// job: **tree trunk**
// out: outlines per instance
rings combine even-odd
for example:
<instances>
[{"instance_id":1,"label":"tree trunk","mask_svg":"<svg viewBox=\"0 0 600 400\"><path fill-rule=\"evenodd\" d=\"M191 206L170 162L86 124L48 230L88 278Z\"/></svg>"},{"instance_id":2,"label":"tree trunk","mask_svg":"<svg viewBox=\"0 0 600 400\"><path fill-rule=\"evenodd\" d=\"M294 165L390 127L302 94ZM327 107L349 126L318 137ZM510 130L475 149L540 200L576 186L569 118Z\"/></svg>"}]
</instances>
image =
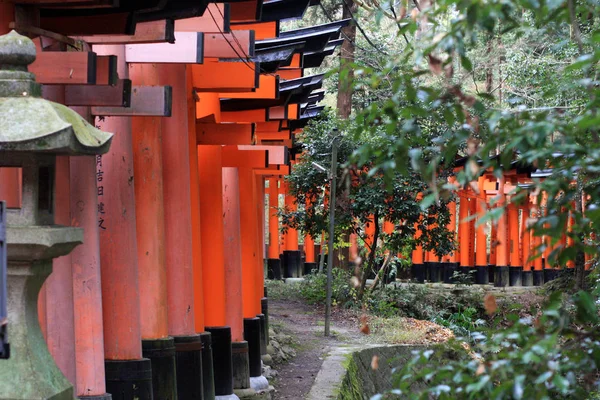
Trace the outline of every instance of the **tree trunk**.
<instances>
[{"instance_id":1,"label":"tree trunk","mask_svg":"<svg viewBox=\"0 0 600 400\"><path fill-rule=\"evenodd\" d=\"M378 218L379 220L379 215L378 211L375 211L373 221L375 228L373 236L373 240L370 251L368 261L365 268L363 268L362 272L361 281L361 285L357 297L358 301L361 301L363 298L365 290L367 278L367 271L373 270L375 266L376 256L377 244L379 233L379 225Z\"/></svg>"},{"instance_id":2,"label":"tree trunk","mask_svg":"<svg viewBox=\"0 0 600 400\"><path fill-rule=\"evenodd\" d=\"M349 26L342 28L342 37L345 39L341 47L340 56L340 73L339 77L337 102L338 116L342 119L348 119L352 111L352 103L354 72L352 64L355 58L355 52L356 26L352 21ZM357 6L353 0L342 0L342 19L352 18L353 13L357 12Z\"/></svg>"}]
</instances>

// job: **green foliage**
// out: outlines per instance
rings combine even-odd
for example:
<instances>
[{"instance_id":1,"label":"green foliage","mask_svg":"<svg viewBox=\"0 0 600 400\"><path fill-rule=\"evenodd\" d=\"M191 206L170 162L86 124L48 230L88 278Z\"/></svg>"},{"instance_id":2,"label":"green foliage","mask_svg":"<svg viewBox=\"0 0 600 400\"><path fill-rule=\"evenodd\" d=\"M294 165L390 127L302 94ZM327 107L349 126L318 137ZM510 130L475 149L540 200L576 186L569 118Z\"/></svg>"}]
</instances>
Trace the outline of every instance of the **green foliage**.
<instances>
[{"instance_id":1,"label":"green foliage","mask_svg":"<svg viewBox=\"0 0 600 400\"><path fill-rule=\"evenodd\" d=\"M351 306L356 301L356 291L351 284L351 275L348 271L336 268L332 268L332 303L344 306ZM300 295L310 304L325 304L326 298L326 290L327 276L323 273L304 276L304 280L300 285Z\"/></svg>"},{"instance_id":2,"label":"green foliage","mask_svg":"<svg viewBox=\"0 0 600 400\"><path fill-rule=\"evenodd\" d=\"M328 228L329 210L325 205L330 182L328 176L331 165L331 148L334 136L339 140L338 155L339 167L337 172L339 185L336 200L336 236L349 232L356 233L364 239L365 225L376 223L379 228L379 238L383 243L379 250L390 250L394 253L413 249L416 244L414 237L417 228L423 232L419 243L427 250L434 250L439 256L444 255L453 250L454 245L451 234L446 228L450 218L445 201L422 208L419 199L419 194L427 189L426 183L415 173L404 176L397 174L391 182L386 182L379 169L364 162L358 170L354 165L348 163L352 154L365 143L386 141L386 137L379 135L366 135L359 138L343 133L354 129L351 123L340 121L330 114L326 114L317 120L311 122L299 137L303 147L303 154L290 175L286 178L291 192L299 205L298 211L282 210L280 214L284 228L289 227L296 228L315 237ZM381 233L384 219L393 223L395 228L392 234ZM326 172L314 167L314 163L324 167ZM368 245L364 245L365 254L372 250Z\"/></svg>"},{"instance_id":3,"label":"green foliage","mask_svg":"<svg viewBox=\"0 0 600 400\"><path fill-rule=\"evenodd\" d=\"M589 238L600 222L600 133L600 88L597 69L600 58L600 7L597 1L558 0L554 1L515 0L467 1L463 0L419 1L418 10L408 3L365 1L362 5L381 20L380 29L396 28L396 42L403 45L402 51L389 52L375 63L366 62L359 54L355 67L355 87L367 101L355 113L354 134L358 137L371 135L379 140L364 142L351 159L359 167L367 164L381 172L387 182L396 181L398 172L407 176L416 172L428 183L423 205L444 202L457 188L447 183L442 172L461 157L471 158L465 169L457 173L458 186L462 187L477 179L484 170L493 171L497 177L515 165L510 163L517 160L522 168L552 168L546 179L533 179L530 189L516 188L510 202L521 203L528 190L538 195L538 204L543 192L547 193L546 213L531 221L535 234L550 237L552 246L566 234L573 241L570 248L561 245L551 254L551 262L563 265L584 252L594 253L598 245ZM581 205L582 192L589 196L588 209L584 215ZM574 219L573 230L566 230L568 216ZM496 222L500 213L488 216Z\"/></svg>"},{"instance_id":4,"label":"green foliage","mask_svg":"<svg viewBox=\"0 0 600 400\"><path fill-rule=\"evenodd\" d=\"M407 285L399 285L394 284L385 286L382 290L374 291L366 301L369 310L375 314L386 317L390 317L395 315L436 322L447 326L454 325L458 326L462 324L469 328L482 323L476 321L484 318L484 311L482 307L482 295L479 291L461 290L431 289L424 285L411 284ZM462 334L467 332L462 331L457 333Z\"/></svg>"},{"instance_id":5,"label":"green foliage","mask_svg":"<svg viewBox=\"0 0 600 400\"><path fill-rule=\"evenodd\" d=\"M300 283L286 283L282 281L277 280L273 280L267 279L265 282L265 286L267 290L269 298L275 300L286 300L292 298L296 298L300 296Z\"/></svg>"},{"instance_id":6,"label":"green foliage","mask_svg":"<svg viewBox=\"0 0 600 400\"><path fill-rule=\"evenodd\" d=\"M403 395L402 398L423 399L437 398L442 399L468 398L473 399L539 399L562 398L584 399L600 388L600 318L598 308L592 296L585 292L580 292L566 302L559 293L554 294L540 316L536 318L520 318L514 314L511 318L512 325L498 331L484 331L472 335L475 341L466 352L464 343L453 341L448 346L460 356L455 359L446 359L441 367L433 350L416 353L414 359L395 374L396 384L392 394ZM418 382L429 385L426 390L412 390Z\"/></svg>"}]
</instances>

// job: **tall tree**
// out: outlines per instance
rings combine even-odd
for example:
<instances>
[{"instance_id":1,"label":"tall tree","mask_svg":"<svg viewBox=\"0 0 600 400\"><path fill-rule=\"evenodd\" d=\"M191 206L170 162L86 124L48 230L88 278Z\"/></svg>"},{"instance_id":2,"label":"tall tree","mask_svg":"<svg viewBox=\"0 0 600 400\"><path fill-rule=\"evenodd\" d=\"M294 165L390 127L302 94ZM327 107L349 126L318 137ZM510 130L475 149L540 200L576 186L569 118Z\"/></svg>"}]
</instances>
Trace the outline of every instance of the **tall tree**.
<instances>
[{"instance_id":1,"label":"tall tree","mask_svg":"<svg viewBox=\"0 0 600 400\"><path fill-rule=\"evenodd\" d=\"M345 39L341 47L340 58L340 66L337 101L337 106L338 116L342 119L348 119L352 111L352 97L354 90L353 80L354 80L354 64L356 48L355 42L356 38L356 26L353 20L347 27L342 28L342 35ZM357 10L357 4L352 0L342 0L342 15L343 19L352 18Z\"/></svg>"}]
</instances>

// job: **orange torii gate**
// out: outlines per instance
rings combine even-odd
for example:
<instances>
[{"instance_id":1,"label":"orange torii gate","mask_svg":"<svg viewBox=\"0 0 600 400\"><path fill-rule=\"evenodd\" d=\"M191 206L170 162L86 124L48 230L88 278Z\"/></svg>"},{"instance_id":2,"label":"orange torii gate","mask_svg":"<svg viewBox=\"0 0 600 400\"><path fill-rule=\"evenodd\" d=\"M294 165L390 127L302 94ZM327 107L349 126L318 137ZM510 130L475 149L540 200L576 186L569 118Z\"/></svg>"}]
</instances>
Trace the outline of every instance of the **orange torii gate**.
<instances>
[{"instance_id":1,"label":"orange torii gate","mask_svg":"<svg viewBox=\"0 0 600 400\"><path fill-rule=\"evenodd\" d=\"M451 263L457 256L460 263L459 271L465 272L474 271L474 281L478 284L494 283L497 287L514 286L538 286L555 278L559 267L550 263L550 254L561 246L569 246L572 242L565 235L562 240L551 244L548 238L534 235L530 228L531 219L535 219L544 212L547 195L543 195L541 204L537 205L537 198L529 194L521 204L515 203L512 198L518 185L525 190L532 184L531 177L544 178L549 172L517 167L515 162L511 171L507 171L498 179L490 173L486 173L479 178L477 184L477 194L472 188L458 189L459 204L450 203L451 221L448 226L449 231L456 231L454 215L458 206L458 250L452 255L442 257L442 268L446 270L444 274L444 282L451 283L450 274L455 271ZM417 281L439 281L435 275L427 274L427 270L421 266L431 258L424 257L422 249L417 248L413 253L413 275ZM475 230L475 222L491 207L501 207L505 210L489 228L480 223ZM569 216L564 232L571 230L573 217ZM574 262L569 262L564 266L571 271L574 267ZM543 253L532 261L532 258L543 248ZM415 238L421 235L418 231ZM455 181L450 177L449 182Z\"/></svg>"}]
</instances>

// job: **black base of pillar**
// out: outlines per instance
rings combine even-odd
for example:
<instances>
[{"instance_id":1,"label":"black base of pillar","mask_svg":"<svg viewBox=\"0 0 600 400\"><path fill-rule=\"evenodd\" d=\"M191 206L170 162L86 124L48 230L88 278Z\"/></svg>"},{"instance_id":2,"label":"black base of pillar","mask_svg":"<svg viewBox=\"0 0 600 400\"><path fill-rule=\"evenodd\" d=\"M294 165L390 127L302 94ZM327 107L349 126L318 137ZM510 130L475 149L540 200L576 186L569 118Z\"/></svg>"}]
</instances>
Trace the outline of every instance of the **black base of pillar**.
<instances>
[{"instance_id":1,"label":"black base of pillar","mask_svg":"<svg viewBox=\"0 0 600 400\"><path fill-rule=\"evenodd\" d=\"M267 353L267 342L265 330L266 328L266 318L264 314L259 314L258 313L257 318L259 318L260 324L260 347L261 355L266 355Z\"/></svg>"},{"instance_id":2,"label":"black base of pillar","mask_svg":"<svg viewBox=\"0 0 600 400\"><path fill-rule=\"evenodd\" d=\"M488 266L486 265L484 266L476 266L475 269L475 283L478 284L488 284L489 282L489 273Z\"/></svg>"},{"instance_id":3,"label":"black base of pillar","mask_svg":"<svg viewBox=\"0 0 600 400\"><path fill-rule=\"evenodd\" d=\"M512 286L522 286L522 266L512 266L510 267L509 276L509 285Z\"/></svg>"},{"instance_id":4,"label":"black base of pillar","mask_svg":"<svg viewBox=\"0 0 600 400\"><path fill-rule=\"evenodd\" d=\"M261 355L261 328L260 320L257 316L256 318L248 318L244 319L244 338L248 343L248 349L249 367L250 377L260 376L262 374Z\"/></svg>"},{"instance_id":5,"label":"black base of pillar","mask_svg":"<svg viewBox=\"0 0 600 400\"><path fill-rule=\"evenodd\" d=\"M273 259L271 258L267 260L267 275L268 279L277 280L281 280L282 278L282 268L281 259Z\"/></svg>"},{"instance_id":6,"label":"black base of pillar","mask_svg":"<svg viewBox=\"0 0 600 400\"><path fill-rule=\"evenodd\" d=\"M112 400L112 395L107 393L102 395L84 396L80 396L76 398L79 400Z\"/></svg>"},{"instance_id":7,"label":"black base of pillar","mask_svg":"<svg viewBox=\"0 0 600 400\"><path fill-rule=\"evenodd\" d=\"M187 336L173 336L175 346L176 354L177 391L178 395L178 400L189 400L202 399L203 389L203 385L202 378L203 374L202 367L202 347L201 335L191 335Z\"/></svg>"},{"instance_id":8,"label":"black base of pillar","mask_svg":"<svg viewBox=\"0 0 600 400\"><path fill-rule=\"evenodd\" d=\"M284 278L299 278L302 276L301 251L297 250L284 250L283 253L283 260Z\"/></svg>"},{"instance_id":9,"label":"black base of pillar","mask_svg":"<svg viewBox=\"0 0 600 400\"><path fill-rule=\"evenodd\" d=\"M522 271L522 286L529 287L529 286L533 286L533 274L531 270L527 271Z\"/></svg>"},{"instance_id":10,"label":"black base of pillar","mask_svg":"<svg viewBox=\"0 0 600 400\"><path fill-rule=\"evenodd\" d=\"M443 281L442 280L442 268L441 263L435 262L432 262L428 263L428 269L429 281L434 283Z\"/></svg>"},{"instance_id":11,"label":"black base of pillar","mask_svg":"<svg viewBox=\"0 0 600 400\"><path fill-rule=\"evenodd\" d=\"M152 374L154 399L177 400L177 388L175 358L175 347L173 337L167 337L167 338L147 340L142 340L142 353L143 357L150 359L152 364Z\"/></svg>"},{"instance_id":12,"label":"black base of pillar","mask_svg":"<svg viewBox=\"0 0 600 400\"><path fill-rule=\"evenodd\" d=\"M454 275L458 268L458 264L456 263L450 262L445 264L443 268L443 282L446 283L450 284L455 283Z\"/></svg>"},{"instance_id":13,"label":"black base of pillar","mask_svg":"<svg viewBox=\"0 0 600 400\"><path fill-rule=\"evenodd\" d=\"M305 262L304 265L304 275L309 275L313 273L313 270L317 270L318 266L317 263L313 262Z\"/></svg>"},{"instance_id":14,"label":"black base of pillar","mask_svg":"<svg viewBox=\"0 0 600 400\"><path fill-rule=\"evenodd\" d=\"M496 266L494 265L488 264L488 275L489 283L494 283L495 269Z\"/></svg>"},{"instance_id":15,"label":"black base of pillar","mask_svg":"<svg viewBox=\"0 0 600 400\"><path fill-rule=\"evenodd\" d=\"M249 361L248 358L248 341L243 341L241 342L232 342L232 359L233 381L233 389L246 389L250 387Z\"/></svg>"},{"instance_id":16,"label":"black base of pillar","mask_svg":"<svg viewBox=\"0 0 600 400\"><path fill-rule=\"evenodd\" d=\"M494 285L496 287L507 287L509 284L510 277L509 268L511 267L505 266L496 266L495 268Z\"/></svg>"},{"instance_id":17,"label":"black base of pillar","mask_svg":"<svg viewBox=\"0 0 600 400\"><path fill-rule=\"evenodd\" d=\"M264 324L265 324L264 330L265 340L267 344L267 346L270 341L269 332L269 319L268 302L268 298L264 296L261 300L261 311L264 316L265 316L265 320Z\"/></svg>"},{"instance_id":18,"label":"black base of pillar","mask_svg":"<svg viewBox=\"0 0 600 400\"><path fill-rule=\"evenodd\" d=\"M548 282L553 280L557 278L560 270L556 269L544 269L544 282Z\"/></svg>"},{"instance_id":19,"label":"black base of pillar","mask_svg":"<svg viewBox=\"0 0 600 400\"><path fill-rule=\"evenodd\" d=\"M542 286L544 283L544 271L542 270L535 270L533 271L532 272L533 286Z\"/></svg>"},{"instance_id":20,"label":"black base of pillar","mask_svg":"<svg viewBox=\"0 0 600 400\"><path fill-rule=\"evenodd\" d=\"M107 393L112 393L112 400L129 400L133 399L146 400L153 400L152 377L152 365L150 360L145 358L138 360L105 360L106 389Z\"/></svg>"},{"instance_id":21,"label":"black base of pillar","mask_svg":"<svg viewBox=\"0 0 600 400\"><path fill-rule=\"evenodd\" d=\"M233 380L232 357L232 349L231 330L229 326L223 327L205 327L206 331L211 333L211 337L213 354L214 390L216 396L225 396L233 394Z\"/></svg>"},{"instance_id":22,"label":"black base of pillar","mask_svg":"<svg viewBox=\"0 0 600 400\"><path fill-rule=\"evenodd\" d=\"M214 374L213 364L212 343L212 336L210 332L202 332L200 335L202 343L202 370L203 398L205 400L213 400L215 397Z\"/></svg>"},{"instance_id":23,"label":"black base of pillar","mask_svg":"<svg viewBox=\"0 0 600 400\"><path fill-rule=\"evenodd\" d=\"M413 264L412 267L412 276L415 281L419 283L424 283L427 274L426 272L425 265L423 264Z\"/></svg>"}]
</instances>

